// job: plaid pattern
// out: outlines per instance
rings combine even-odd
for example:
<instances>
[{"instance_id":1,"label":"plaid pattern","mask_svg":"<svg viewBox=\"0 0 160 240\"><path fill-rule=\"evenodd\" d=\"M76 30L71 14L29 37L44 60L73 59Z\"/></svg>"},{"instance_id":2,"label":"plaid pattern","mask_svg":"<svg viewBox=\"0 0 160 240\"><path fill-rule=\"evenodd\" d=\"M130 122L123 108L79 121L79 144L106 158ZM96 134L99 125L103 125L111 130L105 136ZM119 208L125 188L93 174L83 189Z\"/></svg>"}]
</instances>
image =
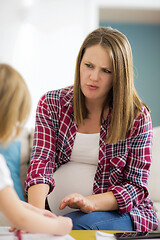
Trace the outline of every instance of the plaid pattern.
<instances>
[{"instance_id":1,"label":"plaid pattern","mask_svg":"<svg viewBox=\"0 0 160 240\"><path fill-rule=\"evenodd\" d=\"M143 106L143 110L145 117L141 114L135 120L132 127L124 141L120 141L116 144L106 144L104 141L109 128L112 111L111 108L107 118L103 123L100 130L99 153L99 159L93 185L93 194L103 193L108 191L112 191L117 200L119 207L119 213L121 214L129 212L133 222L135 231L149 231L156 230L158 226L158 222L156 214L154 211L152 202L148 196L147 184L151 162L152 129L152 125L150 116L146 109ZM26 190L33 185L41 183L45 183L50 185L50 191L53 191L55 185L53 175L57 168L71 160L70 158L77 129L77 126L74 121L73 110L72 106L73 92L72 86L67 88L49 92L43 96L38 103L36 115L36 123L34 136L33 149L31 160L31 164L28 171L28 177L25 183Z\"/></svg>"}]
</instances>

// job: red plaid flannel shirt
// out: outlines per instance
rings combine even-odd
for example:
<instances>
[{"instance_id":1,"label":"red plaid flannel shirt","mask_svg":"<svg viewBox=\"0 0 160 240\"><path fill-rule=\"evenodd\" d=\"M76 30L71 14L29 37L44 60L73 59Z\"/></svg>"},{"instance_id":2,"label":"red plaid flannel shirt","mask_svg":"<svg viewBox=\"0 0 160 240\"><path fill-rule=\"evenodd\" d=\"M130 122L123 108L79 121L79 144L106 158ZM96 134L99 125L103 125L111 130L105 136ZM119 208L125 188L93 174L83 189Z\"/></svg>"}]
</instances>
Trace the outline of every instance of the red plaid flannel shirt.
<instances>
[{"instance_id":1,"label":"red plaid flannel shirt","mask_svg":"<svg viewBox=\"0 0 160 240\"><path fill-rule=\"evenodd\" d=\"M152 125L150 116L146 109L143 106L143 111L145 118L142 113L135 120L132 127L124 141L120 141L116 144L106 144L104 141L109 128L112 109L111 108L107 118L103 123L100 130L99 153L99 159L93 185L93 194L103 193L108 191L112 191L118 203L120 214L129 213L133 222L135 231L151 231L156 230L158 226L158 222L156 214L153 208L152 202L148 196L147 184L151 162L152 129ZM31 164L28 170L28 177L25 183L26 190L33 185L43 183L50 184L50 191L53 191L55 185L53 175L57 168L66 163L71 160L70 159L75 137L77 130L77 126L74 121L72 104L73 96L73 90L72 86L67 88L48 92L40 100L37 107L35 132L34 135L33 148L31 160Z\"/></svg>"}]
</instances>

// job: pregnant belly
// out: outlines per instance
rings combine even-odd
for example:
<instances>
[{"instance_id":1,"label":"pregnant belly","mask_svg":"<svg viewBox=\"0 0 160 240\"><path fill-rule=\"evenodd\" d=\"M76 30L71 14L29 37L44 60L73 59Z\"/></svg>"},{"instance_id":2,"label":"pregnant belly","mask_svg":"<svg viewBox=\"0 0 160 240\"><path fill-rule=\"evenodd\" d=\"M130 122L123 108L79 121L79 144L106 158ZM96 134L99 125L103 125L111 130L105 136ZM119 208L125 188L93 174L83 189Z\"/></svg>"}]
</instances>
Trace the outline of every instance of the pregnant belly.
<instances>
[{"instance_id":1,"label":"pregnant belly","mask_svg":"<svg viewBox=\"0 0 160 240\"><path fill-rule=\"evenodd\" d=\"M55 181L55 187L52 193L49 194L48 198L48 202L51 210L57 215L62 215L72 211L74 210L67 207L63 210L59 210L59 206L62 199L67 195L73 193L77 193L81 194L85 196L91 195L93 191L93 182L97 166L89 164L80 163L74 162L69 162L64 165L63 165L54 173L53 177Z\"/></svg>"}]
</instances>

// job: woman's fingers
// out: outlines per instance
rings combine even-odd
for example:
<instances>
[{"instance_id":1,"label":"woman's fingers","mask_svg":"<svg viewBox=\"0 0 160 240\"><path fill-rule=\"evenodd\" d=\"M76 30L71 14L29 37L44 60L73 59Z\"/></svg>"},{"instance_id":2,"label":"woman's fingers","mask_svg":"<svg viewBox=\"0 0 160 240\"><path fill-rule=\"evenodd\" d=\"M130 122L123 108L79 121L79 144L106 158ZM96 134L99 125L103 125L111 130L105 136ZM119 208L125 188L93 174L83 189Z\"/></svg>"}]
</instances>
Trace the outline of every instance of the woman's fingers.
<instances>
[{"instance_id":1,"label":"woman's fingers","mask_svg":"<svg viewBox=\"0 0 160 240\"><path fill-rule=\"evenodd\" d=\"M65 199L62 201L59 208L62 210L63 209L67 206L72 208L76 208L76 207L75 203L74 198L70 198L72 199L66 199L68 200Z\"/></svg>"},{"instance_id":2,"label":"woman's fingers","mask_svg":"<svg viewBox=\"0 0 160 240\"><path fill-rule=\"evenodd\" d=\"M84 212L87 213L91 212L95 210L91 201L90 201L85 197L79 194L73 194L66 196L61 202L60 207L59 207L61 210L65 208L67 206L71 208L79 209Z\"/></svg>"},{"instance_id":3,"label":"woman's fingers","mask_svg":"<svg viewBox=\"0 0 160 240\"><path fill-rule=\"evenodd\" d=\"M82 201L84 197L82 195L78 194L71 194L67 196L61 201L59 209L60 207L61 211L63 209L67 206L71 207L72 208L79 208L78 201L80 204L80 201Z\"/></svg>"}]
</instances>

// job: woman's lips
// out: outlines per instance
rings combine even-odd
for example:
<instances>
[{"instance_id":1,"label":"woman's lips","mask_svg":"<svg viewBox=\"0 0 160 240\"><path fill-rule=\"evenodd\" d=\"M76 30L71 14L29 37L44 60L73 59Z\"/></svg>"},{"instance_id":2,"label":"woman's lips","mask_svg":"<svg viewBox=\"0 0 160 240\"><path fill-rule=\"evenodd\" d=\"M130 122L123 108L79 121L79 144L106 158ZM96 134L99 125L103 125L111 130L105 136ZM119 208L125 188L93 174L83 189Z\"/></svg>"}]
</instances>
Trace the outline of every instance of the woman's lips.
<instances>
[{"instance_id":1,"label":"woman's lips","mask_svg":"<svg viewBox=\"0 0 160 240\"><path fill-rule=\"evenodd\" d=\"M88 88L92 90L96 90L98 87L99 86L91 85L87 85Z\"/></svg>"}]
</instances>

